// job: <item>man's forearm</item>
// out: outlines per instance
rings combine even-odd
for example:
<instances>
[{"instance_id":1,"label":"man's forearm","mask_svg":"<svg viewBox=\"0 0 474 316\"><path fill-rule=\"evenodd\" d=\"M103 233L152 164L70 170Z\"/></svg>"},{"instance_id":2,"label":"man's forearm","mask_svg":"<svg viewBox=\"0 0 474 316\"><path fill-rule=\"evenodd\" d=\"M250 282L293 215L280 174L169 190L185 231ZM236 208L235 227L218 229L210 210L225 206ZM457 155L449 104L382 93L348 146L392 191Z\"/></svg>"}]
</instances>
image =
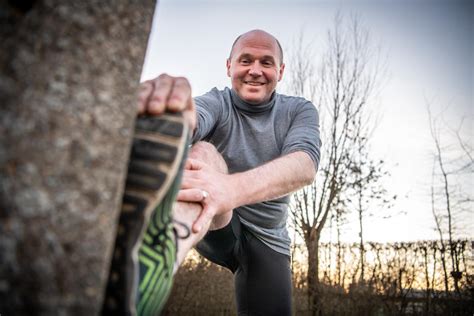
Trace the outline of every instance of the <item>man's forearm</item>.
<instances>
[{"instance_id":1,"label":"man's forearm","mask_svg":"<svg viewBox=\"0 0 474 316\"><path fill-rule=\"evenodd\" d=\"M231 175L232 180L235 191L234 203L238 206L256 203L271 200L277 198L295 191L306 185L310 184L314 179L316 172L314 164L309 155L303 152L295 152L273 160L263 165L245 172L238 173Z\"/></svg>"}]
</instances>

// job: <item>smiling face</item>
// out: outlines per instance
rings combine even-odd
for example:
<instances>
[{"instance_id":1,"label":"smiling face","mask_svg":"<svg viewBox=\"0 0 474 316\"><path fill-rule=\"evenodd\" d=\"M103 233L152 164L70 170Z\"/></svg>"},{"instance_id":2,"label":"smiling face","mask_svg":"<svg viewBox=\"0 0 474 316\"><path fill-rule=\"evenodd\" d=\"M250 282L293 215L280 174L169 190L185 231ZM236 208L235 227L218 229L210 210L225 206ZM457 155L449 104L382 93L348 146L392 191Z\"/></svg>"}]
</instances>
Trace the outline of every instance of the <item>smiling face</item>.
<instances>
[{"instance_id":1,"label":"smiling face","mask_svg":"<svg viewBox=\"0 0 474 316\"><path fill-rule=\"evenodd\" d=\"M232 86L241 99L248 103L257 105L268 101L275 90L277 84L282 78L285 65L281 62L282 56L280 49L275 38L264 31L256 30L244 34L238 39L233 48L230 57L227 61L227 75L231 78Z\"/></svg>"}]
</instances>

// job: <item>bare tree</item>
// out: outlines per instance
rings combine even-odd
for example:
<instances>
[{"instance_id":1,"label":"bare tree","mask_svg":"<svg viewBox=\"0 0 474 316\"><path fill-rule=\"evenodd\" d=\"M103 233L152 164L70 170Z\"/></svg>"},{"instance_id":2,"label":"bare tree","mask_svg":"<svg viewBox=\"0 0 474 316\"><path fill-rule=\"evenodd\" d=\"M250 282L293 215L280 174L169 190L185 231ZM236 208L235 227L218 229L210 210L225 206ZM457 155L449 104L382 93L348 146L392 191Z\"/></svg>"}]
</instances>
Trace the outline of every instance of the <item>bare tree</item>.
<instances>
[{"instance_id":1,"label":"bare tree","mask_svg":"<svg viewBox=\"0 0 474 316\"><path fill-rule=\"evenodd\" d=\"M474 171L473 151L472 146L461 134L461 129L467 117L462 117L456 129L452 129L444 118L447 113L447 109L435 116L432 113L430 103L426 102L431 134L433 141L433 165L431 191L432 211L441 245L441 256L444 275L445 292L449 293L449 285L446 256L449 255L451 271L449 273L452 279L455 293L460 294L459 283L464 273L460 270L460 256L456 238L460 237L464 230L461 224L461 216L472 209L472 191L466 190L466 179L471 178Z\"/></svg>"},{"instance_id":2,"label":"bare tree","mask_svg":"<svg viewBox=\"0 0 474 316\"><path fill-rule=\"evenodd\" d=\"M295 228L304 241L308 252L308 298L314 314L318 314L320 306L319 283L319 245L321 234L330 213L335 210L346 211L348 203L348 192L356 183L354 175L357 174L355 159L358 139L368 136L360 125L367 124L363 109L368 107L370 99L375 93L380 81L382 67L377 52L371 43L368 31L362 27L359 19L355 16L346 24L341 14L337 14L334 21L334 28L327 33L327 51L320 61L318 69L309 59L312 55L310 50L304 49L301 37L292 58L294 69L292 92L305 96L314 102L320 108L323 148L321 161L316 182L296 193L291 210Z\"/></svg>"},{"instance_id":3,"label":"bare tree","mask_svg":"<svg viewBox=\"0 0 474 316\"><path fill-rule=\"evenodd\" d=\"M389 197L385 188L381 185L380 181L383 177L388 176L388 172L383 170L384 165L384 161L380 160L375 162L367 157L368 153L359 147L359 156L355 162L361 166L354 170L355 176L354 191L355 199L352 206L357 213L358 221L358 230L360 257L360 268L359 283L363 284L365 281L365 252L364 229L364 219L372 215L369 210L375 206L378 212L391 207L391 203L397 196ZM361 142L365 139L361 137ZM358 159L363 158L363 160Z\"/></svg>"},{"instance_id":4,"label":"bare tree","mask_svg":"<svg viewBox=\"0 0 474 316\"><path fill-rule=\"evenodd\" d=\"M440 241L440 256L442 268L444 275L444 287L446 295L449 291L449 282L447 270L446 259L446 245L441 224L441 218L438 214L435 207L435 200L436 202L434 188L435 170L436 164L434 161L432 170L431 195L431 208L432 212L435 222L437 231L439 235Z\"/></svg>"}]
</instances>

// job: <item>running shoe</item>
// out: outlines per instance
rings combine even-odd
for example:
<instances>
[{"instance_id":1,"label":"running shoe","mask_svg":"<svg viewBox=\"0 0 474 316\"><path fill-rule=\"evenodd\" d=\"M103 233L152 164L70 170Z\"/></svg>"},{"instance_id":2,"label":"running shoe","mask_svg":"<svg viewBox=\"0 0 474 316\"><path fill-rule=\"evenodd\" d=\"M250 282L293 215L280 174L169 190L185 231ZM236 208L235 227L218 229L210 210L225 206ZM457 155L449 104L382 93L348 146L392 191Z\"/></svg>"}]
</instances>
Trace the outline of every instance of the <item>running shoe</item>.
<instances>
[{"instance_id":1,"label":"running shoe","mask_svg":"<svg viewBox=\"0 0 474 316\"><path fill-rule=\"evenodd\" d=\"M102 312L103 315L159 315L164 306L171 290L177 248L175 232L173 228L172 215L173 204L180 186L181 177L188 146L188 127L181 113L167 114L159 116L141 116L137 118L134 135L116 238Z\"/></svg>"}]
</instances>

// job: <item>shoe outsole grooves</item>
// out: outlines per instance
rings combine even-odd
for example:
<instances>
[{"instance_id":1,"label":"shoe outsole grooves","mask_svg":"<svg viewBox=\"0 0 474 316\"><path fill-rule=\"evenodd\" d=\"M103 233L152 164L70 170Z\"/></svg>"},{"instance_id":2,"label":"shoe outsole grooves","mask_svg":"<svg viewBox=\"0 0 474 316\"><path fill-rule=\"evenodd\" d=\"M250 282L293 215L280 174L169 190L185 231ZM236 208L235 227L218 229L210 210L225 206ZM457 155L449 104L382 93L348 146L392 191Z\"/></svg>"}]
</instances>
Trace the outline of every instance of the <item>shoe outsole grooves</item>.
<instances>
[{"instance_id":1,"label":"shoe outsole grooves","mask_svg":"<svg viewBox=\"0 0 474 316\"><path fill-rule=\"evenodd\" d=\"M139 279L139 272L138 253L152 213L160 203L171 186L179 170L187 148L188 128L181 114L167 113L157 117L147 116L138 117L136 122L135 131L130 157L125 188L115 243L102 311L102 315L136 315L136 301ZM172 212L170 207L166 212ZM171 218L171 213L165 215Z\"/></svg>"}]
</instances>

